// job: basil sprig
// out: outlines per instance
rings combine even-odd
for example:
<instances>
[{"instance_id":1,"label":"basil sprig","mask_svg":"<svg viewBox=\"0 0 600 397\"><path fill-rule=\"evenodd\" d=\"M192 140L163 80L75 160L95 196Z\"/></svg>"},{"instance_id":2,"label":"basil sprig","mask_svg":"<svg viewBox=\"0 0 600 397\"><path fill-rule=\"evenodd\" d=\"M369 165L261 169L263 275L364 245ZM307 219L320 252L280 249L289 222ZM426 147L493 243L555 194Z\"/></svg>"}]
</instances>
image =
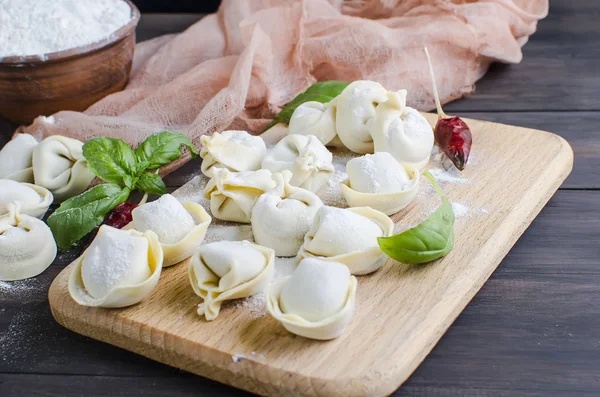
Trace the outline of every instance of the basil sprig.
<instances>
[{"instance_id":1,"label":"basil sprig","mask_svg":"<svg viewBox=\"0 0 600 397\"><path fill-rule=\"evenodd\" d=\"M94 138L86 142L83 147L83 153L92 172L107 183L98 185L87 191L63 202L47 221L60 248L66 250L101 224L109 212L128 199L131 192L136 189L149 194L166 194L166 187L161 177L152 171L164 166L179 158L182 154L181 146L187 147L193 158L199 154L191 141L181 133L161 132L147 138L134 152L128 144L120 139L104 137Z\"/></svg>"},{"instance_id":2,"label":"basil sprig","mask_svg":"<svg viewBox=\"0 0 600 397\"><path fill-rule=\"evenodd\" d=\"M319 82L311 85L308 89L297 96L279 112L272 122L267 126L266 130L279 123L289 124L290 119L297 107L306 102L313 101L324 103L329 102L339 95L350 83L348 82L336 81L332 80L332 81Z\"/></svg>"},{"instance_id":3,"label":"basil sprig","mask_svg":"<svg viewBox=\"0 0 600 397\"><path fill-rule=\"evenodd\" d=\"M400 262L410 264L420 264L430 262L446 255L451 251L454 245L454 228L455 216L451 205L444 193L437 183L435 179L429 172L425 172L424 176L428 178L432 184L436 192L441 198L442 204L421 223L415 227L393 236L389 237L382 237L378 238L378 243L383 252L392 258Z\"/></svg>"}]
</instances>

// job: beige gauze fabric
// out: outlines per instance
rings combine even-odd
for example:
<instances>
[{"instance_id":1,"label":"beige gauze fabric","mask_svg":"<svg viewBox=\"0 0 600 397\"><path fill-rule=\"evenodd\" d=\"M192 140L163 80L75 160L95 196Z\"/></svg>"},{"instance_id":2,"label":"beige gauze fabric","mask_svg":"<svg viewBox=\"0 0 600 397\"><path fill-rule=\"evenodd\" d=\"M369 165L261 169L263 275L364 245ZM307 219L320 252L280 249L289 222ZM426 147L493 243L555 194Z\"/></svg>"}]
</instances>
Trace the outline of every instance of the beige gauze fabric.
<instances>
[{"instance_id":1,"label":"beige gauze fabric","mask_svg":"<svg viewBox=\"0 0 600 397\"><path fill-rule=\"evenodd\" d=\"M58 134L85 140L97 136L119 137L134 146L153 133L166 130L184 133L199 147L201 135L227 129L242 129L258 135L284 105L316 81L367 79L377 81L390 90L408 89L408 104L421 110L433 109L434 103L423 46L428 46L434 65L441 98L444 103L473 92L475 81L483 75L492 61L519 63L522 58L521 47L535 31L539 20L548 14L548 0L254 0L224 0L218 12L205 17L181 34L163 36L137 45L130 82L124 91L106 97L82 113L69 111L58 112L53 118L38 117L31 126L21 128L19 132L30 133L38 138ZM189 155L162 171L168 173L188 160Z\"/></svg>"}]
</instances>

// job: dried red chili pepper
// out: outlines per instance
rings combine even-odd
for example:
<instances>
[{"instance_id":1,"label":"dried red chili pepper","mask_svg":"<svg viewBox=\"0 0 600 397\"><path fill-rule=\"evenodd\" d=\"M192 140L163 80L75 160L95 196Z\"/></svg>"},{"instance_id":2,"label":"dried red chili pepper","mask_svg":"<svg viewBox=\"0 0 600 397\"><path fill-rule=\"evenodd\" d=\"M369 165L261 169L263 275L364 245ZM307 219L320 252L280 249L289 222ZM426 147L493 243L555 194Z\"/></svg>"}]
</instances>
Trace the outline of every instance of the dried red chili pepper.
<instances>
[{"instance_id":1,"label":"dried red chili pepper","mask_svg":"<svg viewBox=\"0 0 600 397\"><path fill-rule=\"evenodd\" d=\"M427 48L424 48L429 65L438 117L438 120L434 129L435 140L442 150L450 159L457 168L462 171L467 163L471 149L472 141L472 134L467 124L457 116L449 116L444 113L442 109L435 80L435 77L430 57Z\"/></svg>"},{"instance_id":2,"label":"dried red chili pepper","mask_svg":"<svg viewBox=\"0 0 600 397\"><path fill-rule=\"evenodd\" d=\"M113 209L107 217L103 223L114 228L121 229L132 221L132 212L138 205L133 203L127 202L123 202Z\"/></svg>"}]
</instances>

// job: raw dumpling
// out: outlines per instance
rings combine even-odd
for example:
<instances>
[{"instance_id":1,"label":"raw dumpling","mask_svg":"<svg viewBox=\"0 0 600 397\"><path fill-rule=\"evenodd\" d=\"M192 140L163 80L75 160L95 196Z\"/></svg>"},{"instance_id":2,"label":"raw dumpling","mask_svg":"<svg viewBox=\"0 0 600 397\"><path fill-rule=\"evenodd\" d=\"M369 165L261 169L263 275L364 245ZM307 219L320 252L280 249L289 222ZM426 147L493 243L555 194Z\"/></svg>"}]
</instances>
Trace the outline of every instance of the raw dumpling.
<instances>
[{"instance_id":1,"label":"raw dumpling","mask_svg":"<svg viewBox=\"0 0 600 397\"><path fill-rule=\"evenodd\" d=\"M141 232L151 230L156 234L162 247L164 255L163 267L167 267L178 263L192 256L202 243L212 219L201 205L190 201L180 203L176 198L169 194L165 194L155 201L141 205L133 210L131 227Z\"/></svg>"},{"instance_id":2,"label":"raw dumpling","mask_svg":"<svg viewBox=\"0 0 600 397\"><path fill-rule=\"evenodd\" d=\"M210 136L201 136L201 142L203 145L200 155L202 158L201 171L206 175L210 177L210 170L213 168L226 168L231 171L237 172L242 171L251 171L260 169L262 161L266 153L266 145L261 137L251 135L245 131L228 130L221 133L215 133Z\"/></svg>"},{"instance_id":3,"label":"raw dumpling","mask_svg":"<svg viewBox=\"0 0 600 397\"><path fill-rule=\"evenodd\" d=\"M270 170L273 174L286 170L291 171L293 176L290 182L292 185L301 187L316 193L325 185L333 173L334 169L332 163L333 157L331 152L313 135L288 135L276 144L267 154L262 163L262 168Z\"/></svg>"},{"instance_id":4,"label":"raw dumpling","mask_svg":"<svg viewBox=\"0 0 600 397\"><path fill-rule=\"evenodd\" d=\"M311 228L305 237L303 245L298 254L299 259L310 257L318 257L323 260L342 263L347 266L352 274L361 275L370 273L378 269L383 264L385 257L377 242L377 237L388 237L392 235L394 225L391 219L383 213L368 207L359 207L344 209L324 206L317 212Z\"/></svg>"},{"instance_id":5,"label":"raw dumpling","mask_svg":"<svg viewBox=\"0 0 600 397\"><path fill-rule=\"evenodd\" d=\"M140 302L157 286L163 263L163 251L155 233L151 231L141 233L135 230L119 230L103 224L99 230L97 235L91 244L78 259L74 262L69 281L69 291L72 298L80 305L94 307L117 308L129 306Z\"/></svg>"},{"instance_id":6,"label":"raw dumpling","mask_svg":"<svg viewBox=\"0 0 600 397\"><path fill-rule=\"evenodd\" d=\"M284 326L290 332L308 338L320 340L328 340L340 336L352 318L356 297L357 281L355 277L351 275L347 267L341 263L310 258L306 258L301 261L292 275L274 283L270 286L267 296L267 307L270 314Z\"/></svg>"},{"instance_id":7,"label":"raw dumpling","mask_svg":"<svg viewBox=\"0 0 600 397\"><path fill-rule=\"evenodd\" d=\"M271 172L267 170L232 172L224 168L215 168L211 171L212 177L206 186L203 192L204 197L210 200L210 206L213 217L223 220L244 223L250 223L252 210L259 196L260 196L268 190L275 187Z\"/></svg>"},{"instance_id":8,"label":"raw dumpling","mask_svg":"<svg viewBox=\"0 0 600 397\"><path fill-rule=\"evenodd\" d=\"M289 134L308 135L315 135L323 145L328 145L336 136L335 114L336 110L335 100L325 104L314 101L305 102L297 107L291 117L289 124Z\"/></svg>"},{"instance_id":9,"label":"raw dumpling","mask_svg":"<svg viewBox=\"0 0 600 397\"><path fill-rule=\"evenodd\" d=\"M11 281L20 280L36 276L43 272L53 261L56 256L57 248L52 232L45 223L34 217L20 213L18 205L8 204L8 213L0 216L0 281Z\"/></svg>"},{"instance_id":10,"label":"raw dumpling","mask_svg":"<svg viewBox=\"0 0 600 397\"><path fill-rule=\"evenodd\" d=\"M375 117L370 121L369 126L374 143L375 152L389 152L400 164L410 164L419 169L423 168L428 163L434 143L434 136L433 131L427 120L416 110L405 105L406 99L406 89L396 92L389 92L387 101L382 103L377 106Z\"/></svg>"},{"instance_id":11,"label":"raw dumpling","mask_svg":"<svg viewBox=\"0 0 600 397\"><path fill-rule=\"evenodd\" d=\"M5 145L0 152L0 178L7 179L11 179L16 181L33 183L34 179L33 175L32 160L33 149L38 145L37 140L29 134L19 134Z\"/></svg>"},{"instance_id":12,"label":"raw dumpling","mask_svg":"<svg viewBox=\"0 0 600 397\"><path fill-rule=\"evenodd\" d=\"M348 161L346 168L348 179L341 184L342 193L350 207L370 207L389 215L393 214L405 207L413 200L417 192L420 174L417 168L411 165L398 163L388 152L378 152L372 155L368 154Z\"/></svg>"},{"instance_id":13,"label":"raw dumpling","mask_svg":"<svg viewBox=\"0 0 600 397\"><path fill-rule=\"evenodd\" d=\"M198 315L204 315L209 322L217 317L222 303L226 300L242 298L257 294L265 290L272 276L274 267L274 253L272 249L244 241L220 241L201 246L199 250L193 257L189 267L189 279L196 294L205 300L198 307Z\"/></svg>"},{"instance_id":14,"label":"raw dumpling","mask_svg":"<svg viewBox=\"0 0 600 397\"><path fill-rule=\"evenodd\" d=\"M9 203L19 204L20 209L20 213L42 219L53 201L53 196L51 192L43 187L27 183L19 182L8 179L0 179L0 215L8 212L8 207Z\"/></svg>"},{"instance_id":15,"label":"raw dumpling","mask_svg":"<svg viewBox=\"0 0 600 397\"><path fill-rule=\"evenodd\" d=\"M355 81L346 87L336 99L337 106L336 119L336 128L339 138L346 147L352 151L360 154L373 153L374 149L374 144L368 126L368 124L375 115L375 110L379 103L387 101L387 91L381 84L370 81Z\"/></svg>"},{"instance_id":16,"label":"raw dumpling","mask_svg":"<svg viewBox=\"0 0 600 397\"><path fill-rule=\"evenodd\" d=\"M46 188L52 192L56 201L60 202L66 199L79 194L86 190L86 189L94 178L93 174L89 169L82 152L83 143L77 140L57 135L48 137L35 147L33 154L33 165L35 184Z\"/></svg>"},{"instance_id":17,"label":"raw dumpling","mask_svg":"<svg viewBox=\"0 0 600 397\"><path fill-rule=\"evenodd\" d=\"M252 212L251 223L255 241L259 244L274 249L277 256L290 257L297 254L305 235L311 227L314 218L322 203L319 197L308 190L290 185L291 173L285 169L282 173L272 175L277 184L275 188L260 196Z\"/></svg>"}]
</instances>

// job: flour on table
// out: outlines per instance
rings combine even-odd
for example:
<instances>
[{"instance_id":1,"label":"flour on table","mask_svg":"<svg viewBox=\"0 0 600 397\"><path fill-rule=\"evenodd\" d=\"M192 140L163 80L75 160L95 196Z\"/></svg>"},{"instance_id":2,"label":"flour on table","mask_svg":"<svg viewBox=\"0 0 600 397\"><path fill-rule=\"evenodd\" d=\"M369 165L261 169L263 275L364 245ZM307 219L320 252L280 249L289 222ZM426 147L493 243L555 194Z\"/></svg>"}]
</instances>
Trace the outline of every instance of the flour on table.
<instances>
[{"instance_id":1,"label":"flour on table","mask_svg":"<svg viewBox=\"0 0 600 397\"><path fill-rule=\"evenodd\" d=\"M131 20L131 8L124 0L55 0L51 1L43 0L1 0L0 5L0 58L11 56L38 56L43 59L44 54L66 50L94 43L109 37Z\"/></svg>"},{"instance_id":2,"label":"flour on table","mask_svg":"<svg viewBox=\"0 0 600 397\"><path fill-rule=\"evenodd\" d=\"M245 298L241 299L235 301L235 308L239 310L245 310L249 311L250 317L254 319L260 318L266 316L267 312L266 305L266 296L264 292Z\"/></svg>"},{"instance_id":3,"label":"flour on table","mask_svg":"<svg viewBox=\"0 0 600 397\"><path fill-rule=\"evenodd\" d=\"M345 149L335 149L333 152L333 158L334 172L323 189L318 194L324 205L336 207L347 207L347 204L342 194L340 183L347 179L346 166L347 162L351 159L360 156Z\"/></svg>"}]
</instances>

